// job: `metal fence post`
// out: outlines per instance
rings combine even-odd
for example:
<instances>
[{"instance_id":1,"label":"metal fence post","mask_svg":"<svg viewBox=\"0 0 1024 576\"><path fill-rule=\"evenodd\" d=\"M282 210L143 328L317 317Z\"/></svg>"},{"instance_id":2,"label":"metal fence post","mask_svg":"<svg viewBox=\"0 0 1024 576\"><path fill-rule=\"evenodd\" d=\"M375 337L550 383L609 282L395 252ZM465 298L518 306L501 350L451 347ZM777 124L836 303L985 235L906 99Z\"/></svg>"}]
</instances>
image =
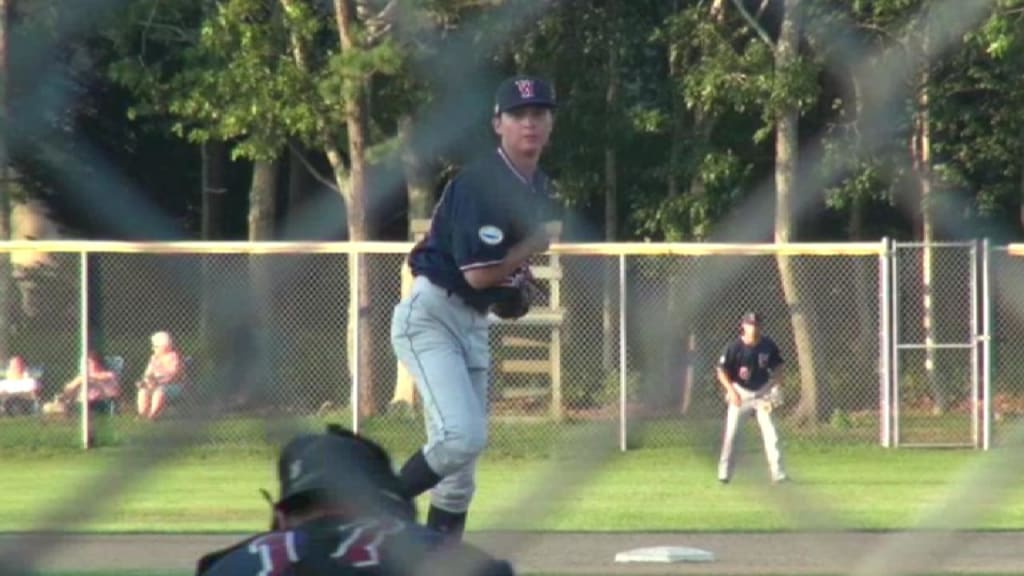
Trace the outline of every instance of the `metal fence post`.
<instances>
[{"instance_id":1,"label":"metal fence post","mask_svg":"<svg viewBox=\"0 0 1024 576\"><path fill-rule=\"evenodd\" d=\"M900 440L900 367L899 359L900 353L899 349L900 341L899 292L900 288L899 273L898 245L894 241L891 245L889 261L891 274L890 281L891 290L890 299L890 352L890 362L892 383L890 397L891 423L891 445L899 448Z\"/></svg>"},{"instance_id":2,"label":"metal fence post","mask_svg":"<svg viewBox=\"0 0 1024 576\"><path fill-rule=\"evenodd\" d=\"M993 339L992 322L992 287L991 264L991 248L989 239L985 238L982 243L982 258L981 271L982 293L982 332L981 336L982 342L982 403L983 416L982 431L982 449L987 451L991 448L992 406L991 396L992 364L992 343Z\"/></svg>"},{"instance_id":3,"label":"metal fence post","mask_svg":"<svg viewBox=\"0 0 1024 576\"><path fill-rule=\"evenodd\" d=\"M350 312L348 320L352 325L352 355L349 359L350 371L352 375L351 392L352 420L352 431L358 435L360 424L360 351L361 346L359 296L360 254L353 250L350 254L350 264L349 268L350 280L349 308Z\"/></svg>"},{"instance_id":4,"label":"metal fence post","mask_svg":"<svg viewBox=\"0 0 1024 576\"><path fill-rule=\"evenodd\" d=\"M628 442L627 405L628 396L627 391L628 382L627 345L626 315L627 301L626 278L626 258L625 253L619 253L619 322L620 342L619 350L620 372L620 451L626 451Z\"/></svg>"},{"instance_id":5,"label":"metal fence post","mask_svg":"<svg viewBox=\"0 0 1024 576\"><path fill-rule=\"evenodd\" d=\"M892 256L891 240L883 237L880 258L879 301L880 319L880 337L879 341L881 401L880 428L880 441L882 447L891 447L892 441L892 364L891 360L892 348L891 340L892 322L891 296Z\"/></svg>"},{"instance_id":6,"label":"metal fence post","mask_svg":"<svg viewBox=\"0 0 1024 576\"><path fill-rule=\"evenodd\" d=\"M981 427L979 410L980 406L980 361L979 350L981 331L979 313L979 307L981 303L981 291L978 247L980 243L976 240L970 245L971 278L970 315L971 337L971 400L970 404L971 410L972 443L976 449L982 444L981 435Z\"/></svg>"},{"instance_id":7,"label":"metal fence post","mask_svg":"<svg viewBox=\"0 0 1024 576\"><path fill-rule=\"evenodd\" d=\"M88 251L84 250L80 254L80 361L80 373L82 377L82 382L80 388L80 401L81 441L83 449L88 450L90 446L90 412L88 406L88 393L89 383L88 364L89 342L89 282Z\"/></svg>"}]
</instances>

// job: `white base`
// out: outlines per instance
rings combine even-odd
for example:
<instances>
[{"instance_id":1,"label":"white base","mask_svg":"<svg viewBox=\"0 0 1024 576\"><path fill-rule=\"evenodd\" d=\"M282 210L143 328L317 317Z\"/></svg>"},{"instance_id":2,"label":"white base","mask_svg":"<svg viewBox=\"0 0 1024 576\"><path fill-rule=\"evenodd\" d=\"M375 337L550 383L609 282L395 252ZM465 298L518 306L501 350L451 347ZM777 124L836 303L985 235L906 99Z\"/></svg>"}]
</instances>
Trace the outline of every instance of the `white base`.
<instances>
[{"instance_id":1,"label":"white base","mask_svg":"<svg viewBox=\"0 0 1024 576\"><path fill-rule=\"evenodd\" d=\"M640 548L616 553L615 562L620 563L675 563L698 562L713 562L715 558L712 552L696 548L677 546L656 546L658 547Z\"/></svg>"}]
</instances>

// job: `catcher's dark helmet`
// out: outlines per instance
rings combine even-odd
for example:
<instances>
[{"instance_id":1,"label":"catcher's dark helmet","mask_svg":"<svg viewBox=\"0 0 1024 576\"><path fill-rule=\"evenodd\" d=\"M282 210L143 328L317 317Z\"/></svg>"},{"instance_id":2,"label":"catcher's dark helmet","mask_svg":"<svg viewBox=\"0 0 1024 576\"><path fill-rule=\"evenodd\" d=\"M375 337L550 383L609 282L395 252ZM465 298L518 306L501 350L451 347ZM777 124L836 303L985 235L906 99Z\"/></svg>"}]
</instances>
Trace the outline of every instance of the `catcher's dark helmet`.
<instances>
[{"instance_id":1,"label":"catcher's dark helmet","mask_svg":"<svg viewBox=\"0 0 1024 576\"><path fill-rule=\"evenodd\" d=\"M393 470L388 453L380 446L337 425L329 425L325 434L303 434L294 438L283 448L278 461L278 473L280 496L277 506L286 509L297 500L341 504L359 514L373 514L385 512L411 517L415 515L413 503L403 496L400 482Z\"/></svg>"}]
</instances>

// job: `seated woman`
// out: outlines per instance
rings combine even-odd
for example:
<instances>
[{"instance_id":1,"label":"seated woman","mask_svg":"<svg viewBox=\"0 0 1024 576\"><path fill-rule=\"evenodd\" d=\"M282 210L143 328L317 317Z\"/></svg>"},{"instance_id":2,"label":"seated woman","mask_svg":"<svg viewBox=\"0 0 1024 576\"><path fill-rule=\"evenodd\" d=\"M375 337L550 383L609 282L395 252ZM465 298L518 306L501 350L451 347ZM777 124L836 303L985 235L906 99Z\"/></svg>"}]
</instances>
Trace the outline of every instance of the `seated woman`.
<instances>
[{"instance_id":1,"label":"seated woman","mask_svg":"<svg viewBox=\"0 0 1024 576\"><path fill-rule=\"evenodd\" d=\"M90 352L88 356L88 385L87 392L89 409L103 409L109 407L110 402L116 400L120 394L120 384L116 373L106 368L102 359L96 352ZM79 399L80 390L84 377L80 374L65 386L63 391L59 394L56 400L67 405Z\"/></svg>"},{"instance_id":2,"label":"seated woman","mask_svg":"<svg viewBox=\"0 0 1024 576\"><path fill-rule=\"evenodd\" d=\"M0 391L3 397L3 408L7 411L11 410L7 400L20 400L35 403L38 399L40 384L29 372L26 364L23 358L19 356L12 356L5 371L3 380L0 384ZM26 412L31 408L25 408Z\"/></svg>"},{"instance_id":3,"label":"seated woman","mask_svg":"<svg viewBox=\"0 0 1024 576\"><path fill-rule=\"evenodd\" d=\"M19 356L12 356L9 360L8 365L5 371L5 380L12 381L26 380L30 378L26 364L23 358Z\"/></svg>"},{"instance_id":4,"label":"seated woman","mask_svg":"<svg viewBox=\"0 0 1024 576\"><path fill-rule=\"evenodd\" d=\"M183 392L184 380L183 364L179 353L175 348L169 333L161 331L152 335L151 340L153 350L142 379L135 384L138 389L137 408L139 417L153 420L161 413L169 399L180 397Z\"/></svg>"}]
</instances>

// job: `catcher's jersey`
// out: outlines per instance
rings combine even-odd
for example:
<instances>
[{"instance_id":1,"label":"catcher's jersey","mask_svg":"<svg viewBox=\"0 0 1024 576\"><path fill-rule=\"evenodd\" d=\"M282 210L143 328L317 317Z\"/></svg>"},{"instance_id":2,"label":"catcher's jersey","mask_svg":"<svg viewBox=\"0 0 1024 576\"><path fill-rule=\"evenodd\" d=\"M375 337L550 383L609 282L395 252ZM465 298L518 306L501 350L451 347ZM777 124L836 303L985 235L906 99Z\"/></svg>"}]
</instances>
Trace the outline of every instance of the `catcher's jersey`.
<instances>
[{"instance_id":1,"label":"catcher's jersey","mask_svg":"<svg viewBox=\"0 0 1024 576\"><path fill-rule=\"evenodd\" d=\"M227 549L209 554L199 561L196 576L396 576L431 573L445 547L458 547L458 552L480 568L471 572L472 576L513 576L514 572L508 563L494 559L474 548L460 543L446 544L443 535L415 524L389 518L348 522L337 519L320 519L286 531L268 532L251 537Z\"/></svg>"},{"instance_id":2,"label":"catcher's jersey","mask_svg":"<svg viewBox=\"0 0 1024 576\"><path fill-rule=\"evenodd\" d=\"M539 169L531 181L517 171L502 149L498 149L460 171L447 186L435 209L427 236L415 246L409 257L409 264L414 275L427 277L432 283L460 296L467 304L482 311L503 298L501 287L478 291L469 286L462 272L469 269L493 265L502 261L511 247L525 238L533 229L552 217L555 206L550 197L548 179Z\"/></svg>"},{"instance_id":3,"label":"catcher's jersey","mask_svg":"<svg viewBox=\"0 0 1024 576\"><path fill-rule=\"evenodd\" d=\"M731 380L746 389L752 391L758 391L767 383L771 375L771 371L784 363L778 347L772 339L762 336L756 344L747 345L739 337L728 345L721 356L718 364L728 375Z\"/></svg>"}]
</instances>

